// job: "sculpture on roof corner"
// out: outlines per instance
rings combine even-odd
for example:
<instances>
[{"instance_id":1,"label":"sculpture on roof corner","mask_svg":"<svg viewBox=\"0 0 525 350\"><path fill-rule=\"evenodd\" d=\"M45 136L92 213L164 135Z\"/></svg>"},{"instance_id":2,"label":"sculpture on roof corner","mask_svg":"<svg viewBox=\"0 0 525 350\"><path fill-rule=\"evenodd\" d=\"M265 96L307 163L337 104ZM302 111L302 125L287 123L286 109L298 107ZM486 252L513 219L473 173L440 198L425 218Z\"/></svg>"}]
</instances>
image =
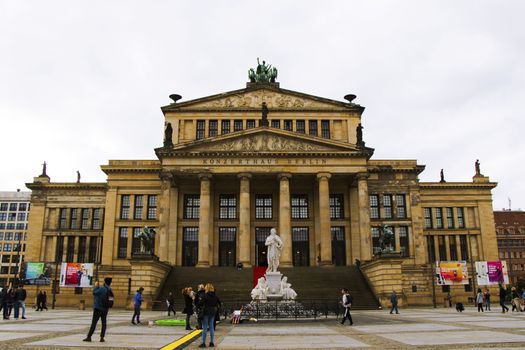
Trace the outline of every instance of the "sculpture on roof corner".
<instances>
[{"instance_id":1,"label":"sculpture on roof corner","mask_svg":"<svg viewBox=\"0 0 525 350\"><path fill-rule=\"evenodd\" d=\"M267 82L275 83L278 73L277 68L273 67L265 62L264 60L260 64L259 58L257 58L257 66L255 69L251 68L249 69L248 74L250 82L254 83L258 82L263 83L269 83Z\"/></svg>"}]
</instances>

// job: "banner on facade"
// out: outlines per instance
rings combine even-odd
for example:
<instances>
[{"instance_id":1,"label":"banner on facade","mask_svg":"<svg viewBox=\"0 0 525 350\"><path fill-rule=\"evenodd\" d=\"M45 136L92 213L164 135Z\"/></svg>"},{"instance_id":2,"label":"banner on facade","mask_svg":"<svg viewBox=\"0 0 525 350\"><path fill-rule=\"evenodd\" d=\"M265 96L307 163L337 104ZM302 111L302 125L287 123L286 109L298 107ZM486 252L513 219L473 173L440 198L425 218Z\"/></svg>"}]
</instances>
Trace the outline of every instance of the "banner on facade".
<instances>
[{"instance_id":1,"label":"banner on facade","mask_svg":"<svg viewBox=\"0 0 525 350\"><path fill-rule=\"evenodd\" d=\"M466 261L437 261L436 264L436 283L439 285L460 285L469 284L467 264Z\"/></svg>"},{"instance_id":2,"label":"banner on facade","mask_svg":"<svg viewBox=\"0 0 525 350\"><path fill-rule=\"evenodd\" d=\"M60 287L91 287L93 280L93 269L94 264L90 263L62 263L60 275Z\"/></svg>"},{"instance_id":3,"label":"banner on facade","mask_svg":"<svg viewBox=\"0 0 525 350\"><path fill-rule=\"evenodd\" d=\"M507 268L507 265L505 261L479 261L475 263L476 269L477 285L497 285L500 283L505 284L509 284L509 280Z\"/></svg>"},{"instance_id":4,"label":"banner on facade","mask_svg":"<svg viewBox=\"0 0 525 350\"><path fill-rule=\"evenodd\" d=\"M24 284L29 285L51 285L52 271L53 271L51 263L37 262L23 262L21 266L20 279Z\"/></svg>"}]
</instances>

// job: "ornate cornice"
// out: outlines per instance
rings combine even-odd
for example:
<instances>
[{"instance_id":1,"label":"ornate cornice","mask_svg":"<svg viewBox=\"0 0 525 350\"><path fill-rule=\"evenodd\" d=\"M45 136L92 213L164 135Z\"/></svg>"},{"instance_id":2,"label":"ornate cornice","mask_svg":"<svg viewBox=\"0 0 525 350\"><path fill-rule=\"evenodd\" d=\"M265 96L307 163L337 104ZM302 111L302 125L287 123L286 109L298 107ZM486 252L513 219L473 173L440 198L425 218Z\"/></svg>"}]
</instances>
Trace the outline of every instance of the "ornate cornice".
<instances>
[{"instance_id":1,"label":"ornate cornice","mask_svg":"<svg viewBox=\"0 0 525 350\"><path fill-rule=\"evenodd\" d=\"M459 182L448 182L444 183L438 182L433 183L431 182L420 182L419 185L421 189L429 189L435 190L444 189L442 190L449 189L492 189L496 187L497 183L492 182L486 183Z\"/></svg>"},{"instance_id":2,"label":"ornate cornice","mask_svg":"<svg viewBox=\"0 0 525 350\"><path fill-rule=\"evenodd\" d=\"M35 182L31 183L26 183L26 187L32 190L53 190L57 189L66 190L103 190L103 191L107 190L107 183L46 183Z\"/></svg>"},{"instance_id":3,"label":"ornate cornice","mask_svg":"<svg viewBox=\"0 0 525 350\"><path fill-rule=\"evenodd\" d=\"M406 167L384 166L369 166L367 170L371 173L414 173L419 174L424 171L425 167L424 165L417 165L413 167Z\"/></svg>"}]
</instances>

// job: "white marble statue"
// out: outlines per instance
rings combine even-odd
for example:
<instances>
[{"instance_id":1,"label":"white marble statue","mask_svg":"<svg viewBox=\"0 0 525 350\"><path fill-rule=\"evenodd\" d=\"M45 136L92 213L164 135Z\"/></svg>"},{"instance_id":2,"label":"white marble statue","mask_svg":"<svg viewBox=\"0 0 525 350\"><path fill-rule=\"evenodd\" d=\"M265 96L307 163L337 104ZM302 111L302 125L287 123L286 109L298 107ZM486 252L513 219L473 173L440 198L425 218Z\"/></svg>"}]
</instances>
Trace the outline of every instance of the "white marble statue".
<instances>
[{"instance_id":1,"label":"white marble statue","mask_svg":"<svg viewBox=\"0 0 525 350\"><path fill-rule=\"evenodd\" d=\"M251 294L252 300L264 300L267 298L268 288L266 281L264 277L260 277L257 284L255 288L252 289Z\"/></svg>"},{"instance_id":2,"label":"white marble statue","mask_svg":"<svg viewBox=\"0 0 525 350\"><path fill-rule=\"evenodd\" d=\"M265 244L268 248L267 249L267 253L268 267L266 272L277 272L279 264L279 260L280 258L283 245L281 238L277 235L277 231L273 227L270 231L270 235L266 239Z\"/></svg>"},{"instance_id":3,"label":"white marble statue","mask_svg":"<svg viewBox=\"0 0 525 350\"><path fill-rule=\"evenodd\" d=\"M287 278L285 275L281 281L281 294L283 295L283 299L286 300L293 300L297 297L297 293L291 288L291 284L287 282Z\"/></svg>"}]
</instances>

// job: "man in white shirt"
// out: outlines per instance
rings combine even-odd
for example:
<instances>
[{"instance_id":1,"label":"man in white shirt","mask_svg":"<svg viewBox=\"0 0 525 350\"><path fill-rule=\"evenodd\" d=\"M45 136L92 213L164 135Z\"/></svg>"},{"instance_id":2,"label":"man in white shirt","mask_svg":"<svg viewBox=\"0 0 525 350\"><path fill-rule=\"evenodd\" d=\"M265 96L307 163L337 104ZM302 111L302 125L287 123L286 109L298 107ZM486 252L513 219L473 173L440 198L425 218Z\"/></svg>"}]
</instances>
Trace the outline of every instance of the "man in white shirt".
<instances>
[{"instance_id":1,"label":"man in white shirt","mask_svg":"<svg viewBox=\"0 0 525 350\"><path fill-rule=\"evenodd\" d=\"M343 317L341 324L344 325L346 320L348 319L351 327L353 324L352 318L350 313L350 309L353 301L352 297L349 293L348 289L344 287L341 291L342 295L342 299L341 304L344 308L344 312Z\"/></svg>"}]
</instances>

